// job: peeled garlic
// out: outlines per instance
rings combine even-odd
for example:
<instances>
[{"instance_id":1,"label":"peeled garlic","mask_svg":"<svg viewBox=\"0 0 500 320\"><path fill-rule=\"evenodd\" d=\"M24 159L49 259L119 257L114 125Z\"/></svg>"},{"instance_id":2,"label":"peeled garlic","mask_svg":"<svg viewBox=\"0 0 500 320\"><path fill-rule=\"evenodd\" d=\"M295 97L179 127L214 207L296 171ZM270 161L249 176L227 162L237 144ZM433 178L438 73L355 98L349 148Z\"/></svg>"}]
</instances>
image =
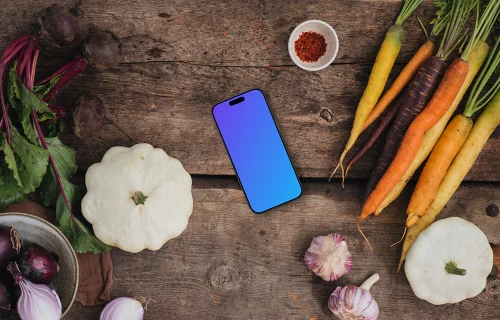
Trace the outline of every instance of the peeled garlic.
<instances>
[{"instance_id":1,"label":"peeled garlic","mask_svg":"<svg viewBox=\"0 0 500 320\"><path fill-rule=\"evenodd\" d=\"M374 274L359 287L351 285L343 287L337 287L330 297L328 303L329 308L339 319L350 320L377 320L379 313L379 308L377 303L373 298L369 290L373 284L379 280L379 274Z\"/></svg>"},{"instance_id":2,"label":"peeled garlic","mask_svg":"<svg viewBox=\"0 0 500 320\"><path fill-rule=\"evenodd\" d=\"M334 281L350 271L352 267L352 254L348 251L345 239L341 234L333 233L326 236L318 236L313 239L310 246L305 255L304 259L305 263L309 269L326 281Z\"/></svg>"}]
</instances>

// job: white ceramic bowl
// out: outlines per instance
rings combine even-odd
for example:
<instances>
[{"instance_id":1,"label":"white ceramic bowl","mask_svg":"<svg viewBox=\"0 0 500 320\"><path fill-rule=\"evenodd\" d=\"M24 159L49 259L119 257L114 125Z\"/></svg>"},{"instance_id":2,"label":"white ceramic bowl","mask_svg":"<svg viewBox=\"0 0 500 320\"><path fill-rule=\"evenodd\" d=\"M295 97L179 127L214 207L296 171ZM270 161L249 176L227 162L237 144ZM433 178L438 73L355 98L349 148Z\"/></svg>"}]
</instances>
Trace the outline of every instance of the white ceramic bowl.
<instances>
[{"instance_id":1,"label":"white ceramic bowl","mask_svg":"<svg viewBox=\"0 0 500 320\"><path fill-rule=\"evenodd\" d=\"M53 280L53 286L61 299L63 316L68 312L75 298L77 290L79 278L79 271L77 257L69 242L63 234L54 226L46 221L34 216L22 213L5 213L0 215L0 225L9 226L13 226L18 232L23 240L39 244L45 248L50 252L55 253L59 258L60 271Z\"/></svg>"},{"instance_id":2,"label":"white ceramic bowl","mask_svg":"<svg viewBox=\"0 0 500 320\"><path fill-rule=\"evenodd\" d=\"M297 66L305 70L312 71L317 71L325 68L333 62L338 52L339 44L338 37L334 29L326 22L319 20L309 20L302 23L295 28L291 34L289 39L288 46L290 57ZM295 51L294 46L295 41L298 39L303 32L308 32L310 31L318 33L324 36L327 46L325 54L316 62L304 62L300 60Z\"/></svg>"}]
</instances>

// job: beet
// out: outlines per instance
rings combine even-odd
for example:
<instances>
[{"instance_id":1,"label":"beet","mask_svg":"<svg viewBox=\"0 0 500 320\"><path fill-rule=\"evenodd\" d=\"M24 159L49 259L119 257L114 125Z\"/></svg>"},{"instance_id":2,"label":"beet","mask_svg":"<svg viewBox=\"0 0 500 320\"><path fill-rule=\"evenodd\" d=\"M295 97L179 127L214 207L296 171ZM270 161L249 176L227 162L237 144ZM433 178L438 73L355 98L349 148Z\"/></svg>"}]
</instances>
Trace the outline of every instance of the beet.
<instances>
[{"instance_id":1,"label":"beet","mask_svg":"<svg viewBox=\"0 0 500 320\"><path fill-rule=\"evenodd\" d=\"M80 43L82 39L82 32L77 17L71 13L69 8L56 4L55 4L39 12L38 21L40 30L39 31L42 41L53 47L69 47Z\"/></svg>"},{"instance_id":2,"label":"beet","mask_svg":"<svg viewBox=\"0 0 500 320\"><path fill-rule=\"evenodd\" d=\"M102 99L95 95L84 95L78 101L77 106L73 114L73 128L76 136L80 138L84 138L95 134L103 128L106 122L106 109Z\"/></svg>"},{"instance_id":3,"label":"beet","mask_svg":"<svg viewBox=\"0 0 500 320\"><path fill-rule=\"evenodd\" d=\"M111 31L96 30L92 30L87 37L84 43L83 54L87 65L98 71L103 71L118 66L122 59L121 54L121 44L117 37Z\"/></svg>"}]
</instances>

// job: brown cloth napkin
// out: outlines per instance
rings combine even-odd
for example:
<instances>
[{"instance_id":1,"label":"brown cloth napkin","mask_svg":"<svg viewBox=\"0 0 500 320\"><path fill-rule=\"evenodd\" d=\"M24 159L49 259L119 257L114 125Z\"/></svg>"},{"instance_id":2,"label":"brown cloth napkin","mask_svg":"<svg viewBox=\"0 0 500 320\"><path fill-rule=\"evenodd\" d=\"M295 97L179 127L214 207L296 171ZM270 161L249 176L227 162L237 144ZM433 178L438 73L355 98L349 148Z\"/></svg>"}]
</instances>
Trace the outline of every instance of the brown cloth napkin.
<instances>
[{"instance_id":1,"label":"brown cloth napkin","mask_svg":"<svg viewBox=\"0 0 500 320\"><path fill-rule=\"evenodd\" d=\"M110 295L114 282L112 260L109 252L96 255L91 253L83 254L77 254L79 266L79 283L76 300L86 306L94 306L110 300ZM55 212L31 200L25 200L24 202L12 205L2 212L18 212L32 214L53 223L55 219Z\"/></svg>"}]
</instances>

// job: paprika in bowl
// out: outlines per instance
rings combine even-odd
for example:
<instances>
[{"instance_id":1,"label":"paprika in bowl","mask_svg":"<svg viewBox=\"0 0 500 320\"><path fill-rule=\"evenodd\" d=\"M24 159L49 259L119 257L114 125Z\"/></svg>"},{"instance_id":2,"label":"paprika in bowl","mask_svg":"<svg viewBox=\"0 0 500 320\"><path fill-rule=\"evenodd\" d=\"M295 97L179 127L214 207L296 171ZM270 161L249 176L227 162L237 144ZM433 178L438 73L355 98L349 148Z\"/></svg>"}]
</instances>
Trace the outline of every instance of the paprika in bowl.
<instances>
[{"instance_id":1,"label":"paprika in bowl","mask_svg":"<svg viewBox=\"0 0 500 320\"><path fill-rule=\"evenodd\" d=\"M333 62L338 52L339 43L337 35L335 31L330 25L323 21L317 20L308 20L297 26L293 31L290 36L288 44L288 48L290 56L295 64L304 70L313 71L317 71L325 68Z\"/></svg>"}]
</instances>

